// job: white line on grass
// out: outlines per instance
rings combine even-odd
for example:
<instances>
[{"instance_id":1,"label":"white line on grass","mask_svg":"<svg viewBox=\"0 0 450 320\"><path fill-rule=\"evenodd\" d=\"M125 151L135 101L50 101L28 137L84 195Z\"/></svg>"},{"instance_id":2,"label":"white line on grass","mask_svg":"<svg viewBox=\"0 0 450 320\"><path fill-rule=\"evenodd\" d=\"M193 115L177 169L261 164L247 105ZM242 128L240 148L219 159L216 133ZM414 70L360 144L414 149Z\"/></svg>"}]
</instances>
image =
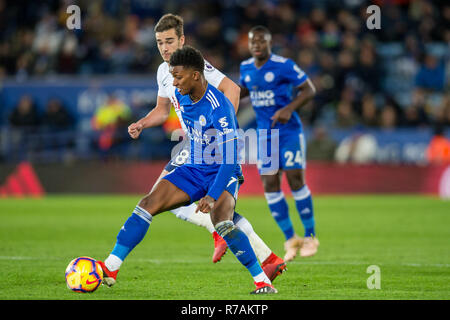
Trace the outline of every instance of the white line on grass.
<instances>
[{"instance_id":1,"label":"white line on grass","mask_svg":"<svg viewBox=\"0 0 450 320\"><path fill-rule=\"evenodd\" d=\"M348 261L316 261L297 260L287 263L290 264L317 265L368 265L375 264L372 262ZM207 261L203 259L191 259L187 260L173 259L149 259L131 258L130 261L144 262L157 264L172 263L180 263L184 264L195 263L202 263ZM376 263L379 265L393 265L413 267L432 267L449 268L450 264L439 264L417 263L388 263L390 264L382 263ZM63 260L63 258L53 257L42 257L20 256L0 256L0 260L52 260L54 261L59 260ZM236 260L235 263L239 263Z\"/></svg>"}]
</instances>

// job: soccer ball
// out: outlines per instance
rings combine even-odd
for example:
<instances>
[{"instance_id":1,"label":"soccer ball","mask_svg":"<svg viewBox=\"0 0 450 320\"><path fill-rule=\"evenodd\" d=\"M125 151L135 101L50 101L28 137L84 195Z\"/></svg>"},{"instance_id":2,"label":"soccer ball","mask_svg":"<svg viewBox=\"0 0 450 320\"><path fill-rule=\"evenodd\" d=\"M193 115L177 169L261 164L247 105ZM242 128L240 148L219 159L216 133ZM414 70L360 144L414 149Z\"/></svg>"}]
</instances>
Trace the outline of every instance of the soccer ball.
<instances>
[{"instance_id":1,"label":"soccer ball","mask_svg":"<svg viewBox=\"0 0 450 320\"><path fill-rule=\"evenodd\" d=\"M65 277L68 288L76 292L92 292L96 290L102 282L103 278L103 272L101 267L99 263L94 259L89 257L83 256L84 257L79 257L72 260L67 267L65 273Z\"/></svg>"}]
</instances>

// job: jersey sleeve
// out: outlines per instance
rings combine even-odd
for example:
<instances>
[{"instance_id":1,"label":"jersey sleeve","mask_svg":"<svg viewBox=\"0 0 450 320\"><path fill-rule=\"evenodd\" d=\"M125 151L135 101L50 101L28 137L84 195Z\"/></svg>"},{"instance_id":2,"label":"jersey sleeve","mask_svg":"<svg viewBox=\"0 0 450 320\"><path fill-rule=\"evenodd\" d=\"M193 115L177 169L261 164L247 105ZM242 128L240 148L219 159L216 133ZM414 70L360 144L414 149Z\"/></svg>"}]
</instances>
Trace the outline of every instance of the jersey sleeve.
<instances>
[{"instance_id":1,"label":"jersey sleeve","mask_svg":"<svg viewBox=\"0 0 450 320\"><path fill-rule=\"evenodd\" d=\"M308 77L305 73L293 60L290 59L289 58L283 66L283 68L282 73L284 78L295 87L297 87L303 84L308 78Z\"/></svg>"},{"instance_id":2,"label":"jersey sleeve","mask_svg":"<svg viewBox=\"0 0 450 320\"><path fill-rule=\"evenodd\" d=\"M207 194L216 200L218 199L225 189L235 170L238 164L237 159L237 150L238 134L234 111L232 104L225 98L221 100L220 105L213 110L213 125L216 131L216 139L217 147L222 156L219 170L213 183L209 189Z\"/></svg>"},{"instance_id":3,"label":"jersey sleeve","mask_svg":"<svg viewBox=\"0 0 450 320\"><path fill-rule=\"evenodd\" d=\"M158 69L157 72L157 80L158 90L157 95L164 98L170 98L166 92L163 82L164 72L163 68L163 64L161 64Z\"/></svg>"},{"instance_id":4,"label":"jersey sleeve","mask_svg":"<svg viewBox=\"0 0 450 320\"><path fill-rule=\"evenodd\" d=\"M209 83L216 88L217 88L225 77L225 75L217 69L211 65L208 61L205 60L204 75L208 83Z\"/></svg>"}]
</instances>

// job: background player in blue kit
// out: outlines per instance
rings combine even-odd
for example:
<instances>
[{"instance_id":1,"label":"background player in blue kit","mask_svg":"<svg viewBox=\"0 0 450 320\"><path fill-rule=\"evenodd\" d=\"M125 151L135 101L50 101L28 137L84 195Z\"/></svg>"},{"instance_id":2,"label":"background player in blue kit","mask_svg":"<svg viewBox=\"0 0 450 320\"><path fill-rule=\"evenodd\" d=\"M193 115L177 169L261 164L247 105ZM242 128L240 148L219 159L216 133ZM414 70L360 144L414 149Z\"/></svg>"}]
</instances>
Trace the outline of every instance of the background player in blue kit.
<instances>
[{"instance_id":1,"label":"background player in blue kit","mask_svg":"<svg viewBox=\"0 0 450 320\"><path fill-rule=\"evenodd\" d=\"M186 46L174 52L170 58L170 71L173 77L173 85L177 88L175 93L177 106L181 111L181 116L190 140L190 159L183 165L176 168L160 180L148 195L142 198L119 232L113 252L121 256L122 261L144 237L155 215L170 209L198 201L197 211L209 212L214 227L226 242L229 248L237 258L250 272L257 288L251 292L255 294L268 293L278 293L261 267L246 235L232 222L239 186L238 177L242 174L238 159L238 126L232 103L222 93L207 82L203 74L204 60L200 52L190 47ZM100 262L107 278L111 275L104 263Z\"/></svg>"},{"instance_id":2,"label":"background player in blue kit","mask_svg":"<svg viewBox=\"0 0 450 320\"><path fill-rule=\"evenodd\" d=\"M265 26L255 26L249 32L249 48L252 58L241 62L240 69L241 98L249 95L256 114L258 134L258 167L263 184L267 201L272 215L286 238L285 247L286 253L284 260L289 261L295 258L299 250L302 257L314 255L317 251L319 244L315 231L315 225L311 193L306 184L304 175L306 154L305 145L301 122L296 110L312 99L315 94L315 87L304 72L290 59L276 55L271 53L271 33ZM295 232L289 216L289 209L281 188L282 171L285 171L287 179L296 203L296 207L305 230L304 239L300 238ZM293 98L293 89L300 89L300 94ZM269 159L276 159L275 163Z\"/></svg>"}]
</instances>

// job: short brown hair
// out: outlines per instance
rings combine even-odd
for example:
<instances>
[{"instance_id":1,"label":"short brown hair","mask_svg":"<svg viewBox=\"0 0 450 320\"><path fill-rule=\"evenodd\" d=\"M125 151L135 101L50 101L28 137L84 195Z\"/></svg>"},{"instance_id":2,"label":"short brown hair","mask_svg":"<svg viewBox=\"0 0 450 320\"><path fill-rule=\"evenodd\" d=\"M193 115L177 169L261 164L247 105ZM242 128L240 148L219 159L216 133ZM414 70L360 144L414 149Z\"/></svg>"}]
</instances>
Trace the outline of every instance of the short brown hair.
<instances>
[{"instance_id":1,"label":"short brown hair","mask_svg":"<svg viewBox=\"0 0 450 320\"><path fill-rule=\"evenodd\" d=\"M183 28L184 30L184 23L183 18L177 15L171 14L170 13L162 16L156 25L154 29L155 33L158 32L163 32L171 29L175 29L176 34L179 38L180 37L184 34Z\"/></svg>"}]
</instances>

